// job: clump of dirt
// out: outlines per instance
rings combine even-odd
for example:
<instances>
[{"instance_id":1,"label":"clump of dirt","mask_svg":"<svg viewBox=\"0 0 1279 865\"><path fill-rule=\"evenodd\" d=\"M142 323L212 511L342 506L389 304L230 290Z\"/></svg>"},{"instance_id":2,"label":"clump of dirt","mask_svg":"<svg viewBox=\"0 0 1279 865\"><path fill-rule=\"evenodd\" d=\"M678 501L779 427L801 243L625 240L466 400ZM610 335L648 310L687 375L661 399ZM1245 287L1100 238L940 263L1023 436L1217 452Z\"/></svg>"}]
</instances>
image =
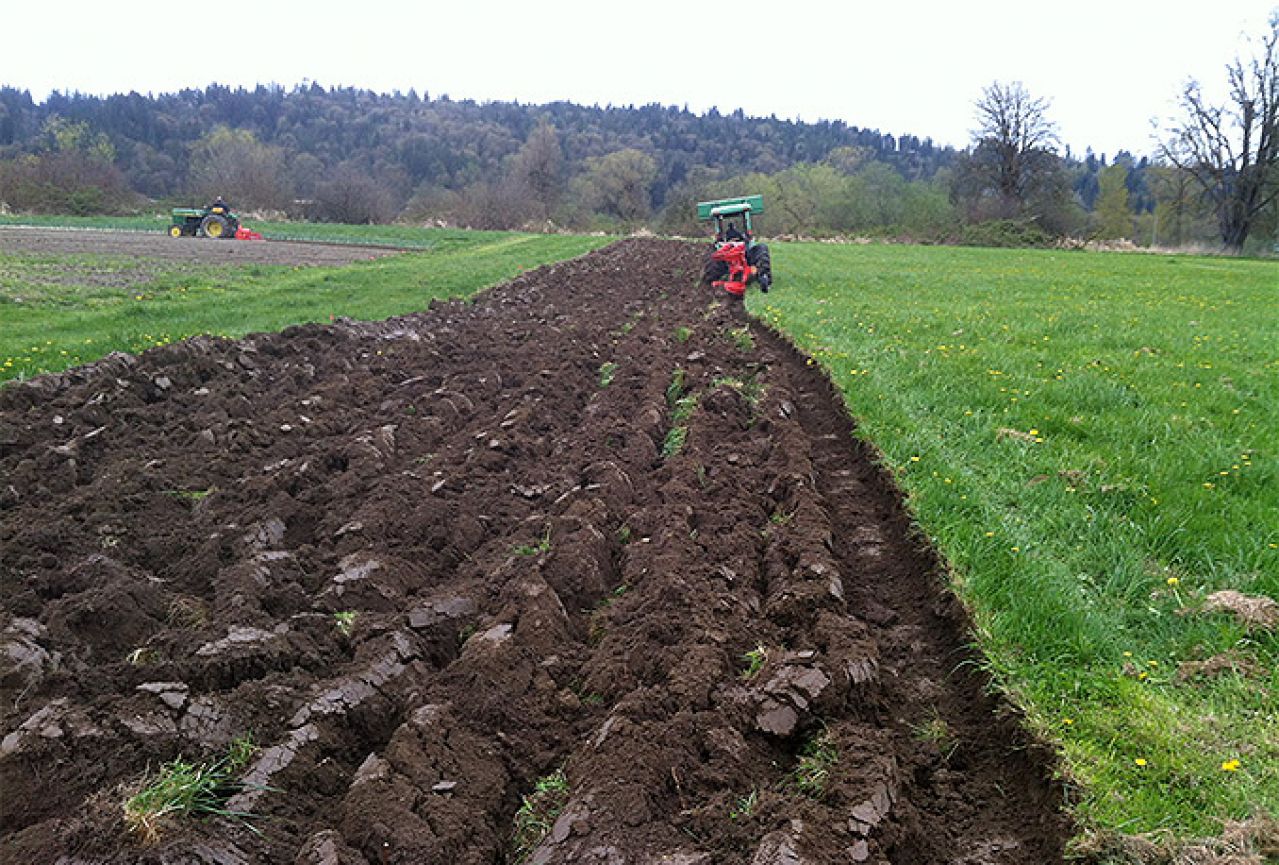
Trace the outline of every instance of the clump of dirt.
<instances>
[{"instance_id":1,"label":"clump of dirt","mask_svg":"<svg viewBox=\"0 0 1279 865\"><path fill-rule=\"evenodd\" d=\"M1265 865L1279 858L1279 820L1267 815L1258 815L1246 820L1226 822L1220 837L1174 843L1162 842L1145 837L1116 834L1100 834L1084 839L1075 852L1088 860L1126 865Z\"/></svg>"},{"instance_id":2,"label":"clump of dirt","mask_svg":"<svg viewBox=\"0 0 1279 865\"><path fill-rule=\"evenodd\" d=\"M197 339L0 389L0 604L0 774L3 859L36 862L516 862L703 863L1047 863L1060 861L1067 831L1049 755L1024 734L1013 711L988 693L959 605L939 590L941 565L913 531L896 492L856 440L834 389L790 347L698 283L702 249L673 241L630 240L577 260L535 270L478 298L383 322L304 326L236 341ZM120 791L167 759L212 760L248 735L258 748L224 806L244 818L183 820L149 847L124 828ZM531 817L527 802L554 778L556 809Z\"/></svg>"},{"instance_id":3,"label":"clump of dirt","mask_svg":"<svg viewBox=\"0 0 1279 865\"><path fill-rule=\"evenodd\" d=\"M1224 612L1232 615L1247 627L1262 630L1269 630L1279 626L1279 602L1264 596L1252 596L1233 590L1222 590L1210 594L1205 600L1201 610L1205 612Z\"/></svg>"},{"instance_id":4,"label":"clump of dirt","mask_svg":"<svg viewBox=\"0 0 1279 865\"><path fill-rule=\"evenodd\" d=\"M1245 677L1261 677L1267 675L1267 671L1255 660L1237 652L1232 651L1218 654L1203 660L1192 660L1179 663L1175 676L1176 682L1188 682L1211 679L1228 674L1235 674Z\"/></svg>"}]
</instances>

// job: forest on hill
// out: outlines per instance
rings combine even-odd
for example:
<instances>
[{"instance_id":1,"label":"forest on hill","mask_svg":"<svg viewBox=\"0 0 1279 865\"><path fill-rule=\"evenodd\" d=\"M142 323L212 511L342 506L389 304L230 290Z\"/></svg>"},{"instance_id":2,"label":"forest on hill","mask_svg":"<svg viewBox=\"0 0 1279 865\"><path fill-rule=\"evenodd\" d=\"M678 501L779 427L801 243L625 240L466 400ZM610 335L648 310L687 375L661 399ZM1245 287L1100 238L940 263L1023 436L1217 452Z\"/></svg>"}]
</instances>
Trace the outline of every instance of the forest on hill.
<instances>
[{"instance_id":1,"label":"forest on hill","mask_svg":"<svg viewBox=\"0 0 1279 865\"><path fill-rule=\"evenodd\" d=\"M979 141L963 152L910 134L894 135L833 121L812 123L664 106L582 106L564 102L541 105L474 101L309 84L292 88L212 86L166 94L97 96L55 92L39 103L25 90L0 86L0 208L14 212L92 214L154 210L219 194L246 211L325 221L361 223L400 220L489 228L624 230L641 226L677 233L696 233L692 203L705 197L763 192L769 205L765 231L785 235L877 235L927 241L1034 242L1053 237L1100 237L1166 244L1212 241L1212 216L1177 170L1125 154L1077 158L1043 146L1012 205Z\"/></svg>"}]
</instances>

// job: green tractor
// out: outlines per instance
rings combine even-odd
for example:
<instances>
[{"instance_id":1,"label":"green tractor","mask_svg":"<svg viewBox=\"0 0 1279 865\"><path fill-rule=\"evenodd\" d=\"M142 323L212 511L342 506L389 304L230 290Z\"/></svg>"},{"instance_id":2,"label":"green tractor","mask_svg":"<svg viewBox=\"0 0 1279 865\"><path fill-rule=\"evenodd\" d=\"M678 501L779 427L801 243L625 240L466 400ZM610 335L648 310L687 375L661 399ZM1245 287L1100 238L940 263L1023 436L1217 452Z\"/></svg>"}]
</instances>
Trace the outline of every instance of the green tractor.
<instances>
[{"instance_id":1,"label":"green tractor","mask_svg":"<svg viewBox=\"0 0 1279 865\"><path fill-rule=\"evenodd\" d=\"M252 233L240 227L239 217L226 206L216 204L207 208L173 208L172 213L172 223L169 229L170 237L205 237L217 239L245 239L245 235Z\"/></svg>"},{"instance_id":2,"label":"green tractor","mask_svg":"<svg viewBox=\"0 0 1279 865\"><path fill-rule=\"evenodd\" d=\"M703 281L719 288L738 298L744 297L746 286L752 282L758 284L762 292L767 293L772 284L770 251L766 245L755 240L752 218L764 213L763 196L753 195L698 203L698 220L715 222L716 234L703 274Z\"/></svg>"}]
</instances>

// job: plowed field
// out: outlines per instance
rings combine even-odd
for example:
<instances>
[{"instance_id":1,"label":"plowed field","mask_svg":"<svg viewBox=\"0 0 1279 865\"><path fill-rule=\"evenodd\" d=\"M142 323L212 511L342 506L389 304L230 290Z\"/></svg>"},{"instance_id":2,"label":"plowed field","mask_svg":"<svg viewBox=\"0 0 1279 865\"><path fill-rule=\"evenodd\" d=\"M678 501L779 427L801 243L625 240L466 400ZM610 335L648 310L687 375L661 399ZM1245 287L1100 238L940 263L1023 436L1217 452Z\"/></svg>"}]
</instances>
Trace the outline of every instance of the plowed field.
<instances>
[{"instance_id":1,"label":"plowed field","mask_svg":"<svg viewBox=\"0 0 1279 865\"><path fill-rule=\"evenodd\" d=\"M45 255L106 254L166 261L196 262L210 264L270 264L332 266L394 254L397 250L355 245L308 243L275 240L261 241L216 240L204 238L172 238L162 232L104 231L80 229L37 228L22 226L0 226L0 251Z\"/></svg>"},{"instance_id":2,"label":"plowed field","mask_svg":"<svg viewBox=\"0 0 1279 865\"><path fill-rule=\"evenodd\" d=\"M559 862L792 865L800 863L1053 863L1067 834L1049 760L1019 729L1014 712L990 695L937 559L912 531L895 490L856 439L831 386L790 347L699 286L701 247L637 239L527 274L480 297L385 322L300 327L238 341L197 339L0 389L0 685L0 850L7 862L429 863ZM166 760L214 757L247 734L258 747L226 807L248 817L164 820L150 843L125 828L121 803ZM566 782L553 809L533 814L524 798L560 769Z\"/></svg>"}]
</instances>

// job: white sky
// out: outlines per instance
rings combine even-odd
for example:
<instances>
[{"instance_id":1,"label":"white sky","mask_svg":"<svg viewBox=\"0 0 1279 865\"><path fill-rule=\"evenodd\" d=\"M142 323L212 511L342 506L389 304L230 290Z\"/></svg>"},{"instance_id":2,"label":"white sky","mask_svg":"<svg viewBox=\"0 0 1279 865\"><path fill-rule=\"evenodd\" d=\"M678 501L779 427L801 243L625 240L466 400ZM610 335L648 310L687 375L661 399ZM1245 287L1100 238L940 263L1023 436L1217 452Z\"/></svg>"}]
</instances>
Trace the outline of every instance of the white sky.
<instances>
[{"instance_id":1,"label":"white sky","mask_svg":"<svg viewBox=\"0 0 1279 865\"><path fill-rule=\"evenodd\" d=\"M1181 86L1190 76L1215 85L1246 34L1258 36L1279 0L1077 0L1073 3L1003 0L828 2L794 0L587 2L583 0L402 2L398 0L228 0L218 3L5 0L0 12L0 84L28 88L39 101L53 89L89 93L164 92L216 82L233 85L318 83L486 100L624 105L657 102L703 111L711 107L806 120L841 119L849 124L965 146L973 123L973 102L991 81L1023 81L1033 95L1049 98L1062 140L1076 151L1151 153L1150 120L1169 115Z\"/></svg>"}]
</instances>

